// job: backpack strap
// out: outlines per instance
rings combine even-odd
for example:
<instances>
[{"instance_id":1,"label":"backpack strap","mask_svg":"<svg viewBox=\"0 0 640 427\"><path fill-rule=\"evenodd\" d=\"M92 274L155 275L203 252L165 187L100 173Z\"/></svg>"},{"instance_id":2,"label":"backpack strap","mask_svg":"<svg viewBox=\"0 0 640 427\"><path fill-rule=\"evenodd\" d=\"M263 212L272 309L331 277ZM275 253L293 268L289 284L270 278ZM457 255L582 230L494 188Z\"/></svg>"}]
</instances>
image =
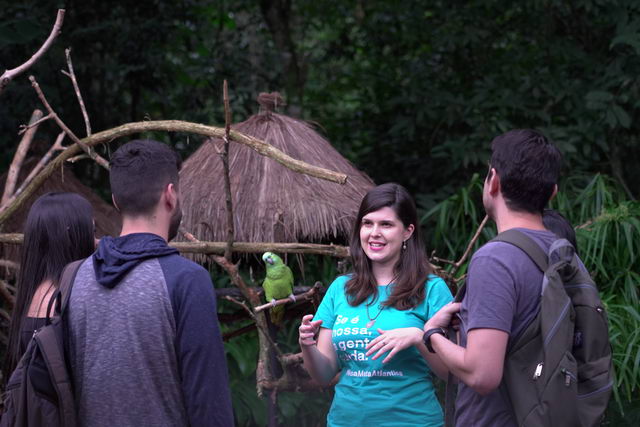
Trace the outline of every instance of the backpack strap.
<instances>
[{"instance_id":1,"label":"backpack strap","mask_svg":"<svg viewBox=\"0 0 640 427\"><path fill-rule=\"evenodd\" d=\"M515 229L509 229L499 234L490 241L499 241L511 244L519 248L529 256L543 273L548 269L548 256L540 246L532 239L524 233Z\"/></svg>"},{"instance_id":2,"label":"backpack strap","mask_svg":"<svg viewBox=\"0 0 640 427\"><path fill-rule=\"evenodd\" d=\"M73 284L78 271L81 265L85 259L79 259L81 260L74 261L68 264L64 267L58 287L49 302L47 309L46 323L47 325L51 323L51 311L55 303L55 310L54 314L57 315L62 316L68 304Z\"/></svg>"},{"instance_id":3,"label":"backpack strap","mask_svg":"<svg viewBox=\"0 0 640 427\"><path fill-rule=\"evenodd\" d=\"M455 419L456 384L454 384L455 376L449 371L445 389L444 421L445 427L454 427ZM453 302L461 302L466 293L466 285L464 282L458 289ZM457 332L453 327L449 327L447 331L447 337L452 343L457 344Z\"/></svg>"}]
</instances>

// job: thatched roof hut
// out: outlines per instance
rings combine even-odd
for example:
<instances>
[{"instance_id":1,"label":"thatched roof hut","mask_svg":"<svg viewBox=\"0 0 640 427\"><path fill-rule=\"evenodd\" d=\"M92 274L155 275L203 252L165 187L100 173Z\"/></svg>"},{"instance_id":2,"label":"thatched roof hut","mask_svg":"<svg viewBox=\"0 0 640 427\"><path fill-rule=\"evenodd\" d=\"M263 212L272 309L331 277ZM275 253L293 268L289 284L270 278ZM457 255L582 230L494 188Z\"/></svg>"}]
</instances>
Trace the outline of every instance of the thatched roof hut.
<instances>
[{"instance_id":1,"label":"thatched roof hut","mask_svg":"<svg viewBox=\"0 0 640 427\"><path fill-rule=\"evenodd\" d=\"M231 127L236 130L267 142L295 159L346 174L348 178L345 186L296 173L271 159L260 155L244 145L231 143L229 160L234 216L235 240L249 242L344 242L349 234L360 203L366 192L374 185L371 179L339 154L328 141L316 132L309 123L273 112L275 107L284 103L278 93L259 95L261 111L247 120ZM219 154L224 142L218 138L207 141L185 161L180 176L180 185L183 198L183 227L202 240L226 241L226 217L223 166Z\"/></svg>"},{"instance_id":2,"label":"thatched roof hut","mask_svg":"<svg viewBox=\"0 0 640 427\"><path fill-rule=\"evenodd\" d=\"M121 227L120 215L113 206L105 202L91 189L77 179L70 167L65 165L64 169L57 170L51 175L44 182L29 198L21 207L8 218L3 226L3 233L22 233L29 210L34 201L42 195L49 192L75 192L86 198L92 204L96 226L96 234L97 238L107 235L115 236L119 234ZM0 258L19 262L19 249L16 245L0 244ZM22 182L38 161L34 158L29 158L23 164L19 175L18 184ZM0 194L4 188L8 171L0 175Z\"/></svg>"}]
</instances>

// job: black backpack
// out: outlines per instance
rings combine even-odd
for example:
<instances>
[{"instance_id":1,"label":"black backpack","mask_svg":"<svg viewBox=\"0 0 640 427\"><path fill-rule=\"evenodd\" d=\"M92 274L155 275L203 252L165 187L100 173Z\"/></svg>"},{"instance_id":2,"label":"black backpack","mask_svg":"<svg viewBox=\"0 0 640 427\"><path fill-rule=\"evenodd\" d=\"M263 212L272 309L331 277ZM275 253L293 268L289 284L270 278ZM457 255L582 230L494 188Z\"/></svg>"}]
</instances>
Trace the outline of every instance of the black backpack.
<instances>
[{"instance_id":1,"label":"black backpack","mask_svg":"<svg viewBox=\"0 0 640 427\"><path fill-rule=\"evenodd\" d=\"M519 248L527 254L544 274L538 314L522 333L509 344L506 355L501 388L504 395L510 398L518 426L547 426L599 426L601 422L612 391L613 381L612 353L609 340L607 316L596 286L588 273L581 268L573 246L565 239L555 240L547 254L526 234L512 229L499 234L492 240L509 243ZM451 410L452 387L448 384L447 398L448 422L453 420ZM455 300L461 300L465 292L462 287Z\"/></svg>"},{"instance_id":2,"label":"black backpack","mask_svg":"<svg viewBox=\"0 0 640 427\"><path fill-rule=\"evenodd\" d=\"M24 354L9 379L3 398L4 411L0 420L0 427L18 426L23 427L73 427L77 425L75 403L71 380L66 362L64 337L65 333L64 316L75 277L83 259L67 265L63 271L58 289L50 300L47 312L47 320L45 326L36 331L30 341ZM55 316L50 320L48 316L55 303Z\"/></svg>"}]
</instances>

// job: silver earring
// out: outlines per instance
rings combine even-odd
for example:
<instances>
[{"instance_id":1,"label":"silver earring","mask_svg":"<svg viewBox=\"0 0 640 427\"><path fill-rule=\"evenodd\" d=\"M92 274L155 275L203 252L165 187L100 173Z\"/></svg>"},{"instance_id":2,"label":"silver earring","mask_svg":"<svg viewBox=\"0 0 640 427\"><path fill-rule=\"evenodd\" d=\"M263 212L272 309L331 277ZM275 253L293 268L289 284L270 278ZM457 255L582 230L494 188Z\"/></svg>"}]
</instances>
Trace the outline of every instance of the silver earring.
<instances>
[{"instance_id":1,"label":"silver earring","mask_svg":"<svg viewBox=\"0 0 640 427\"><path fill-rule=\"evenodd\" d=\"M405 250L406 250L407 246L406 241L403 241L402 249Z\"/></svg>"}]
</instances>

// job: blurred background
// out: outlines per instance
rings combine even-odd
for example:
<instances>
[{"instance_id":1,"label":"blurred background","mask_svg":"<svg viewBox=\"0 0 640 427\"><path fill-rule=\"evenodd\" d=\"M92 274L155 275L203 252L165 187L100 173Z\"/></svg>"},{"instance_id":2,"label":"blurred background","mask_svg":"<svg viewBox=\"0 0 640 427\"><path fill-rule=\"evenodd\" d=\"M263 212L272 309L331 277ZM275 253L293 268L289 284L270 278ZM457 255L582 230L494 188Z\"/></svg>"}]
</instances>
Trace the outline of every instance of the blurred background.
<instances>
[{"instance_id":1,"label":"blurred background","mask_svg":"<svg viewBox=\"0 0 640 427\"><path fill-rule=\"evenodd\" d=\"M83 118L69 79L59 71L66 68L64 49L68 47L94 132L135 121L176 119L219 126L223 124L222 81L228 79L234 123L258 112L257 93L279 91L286 100L281 113L308 121L346 158L378 184L392 180L406 186L417 199L429 249L442 258L458 259L484 214L479 200L492 137L512 128L538 128L555 141L565 156L561 192L553 204L577 227L579 252L598 283L609 311L616 369L616 392L604 425L640 425L640 204L636 201L640 194L640 2L629 0L414 1L351 0L317 1L289 0L232 1L176 0L100 1L0 0L0 70L15 68L31 56L49 34L59 7L67 9L62 34L42 59L0 93L0 171L6 171L17 146L19 125L27 123L34 109L42 107L26 76L34 74L58 115L79 135L84 136ZM264 425L264 403L255 397L255 332L227 342L238 425ZM293 393L279 400L279 421L285 425L322 425L331 395L326 391L307 395ZM106 171L88 160L72 165L76 177L106 200L110 197ZM330 282L336 273L335 265L311 258L297 267L296 277ZM149 136L171 143L186 159L203 141L195 135L157 133ZM29 155L42 156L60 131L51 120L40 126ZM295 321L281 339L296 352ZM117 144L97 149L106 159ZM487 226L477 246L496 232ZM226 278L218 279L215 286L226 286Z\"/></svg>"}]
</instances>

